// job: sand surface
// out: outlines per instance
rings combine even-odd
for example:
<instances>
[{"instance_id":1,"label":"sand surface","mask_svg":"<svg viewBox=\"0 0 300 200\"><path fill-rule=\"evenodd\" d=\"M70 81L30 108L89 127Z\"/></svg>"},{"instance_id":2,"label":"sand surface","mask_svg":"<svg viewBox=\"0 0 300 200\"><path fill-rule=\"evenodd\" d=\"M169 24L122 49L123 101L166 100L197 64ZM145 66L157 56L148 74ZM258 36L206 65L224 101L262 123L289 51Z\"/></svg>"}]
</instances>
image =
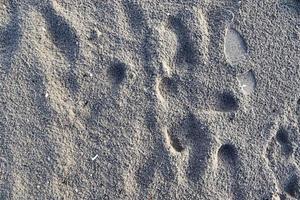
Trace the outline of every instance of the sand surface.
<instances>
[{"instance_id":1,"label":"sand surface","mask_svg":"<svg viewBox=\"0 0 300 200\"><path fill-rule=\"evenodd\" d=\"M90 0L0 0L0 199L27 200L35 199L94 200L110 199L133 200L175 199L248 200L293 200L300 198L300 0Z\"/></svg>"}]
</instances>

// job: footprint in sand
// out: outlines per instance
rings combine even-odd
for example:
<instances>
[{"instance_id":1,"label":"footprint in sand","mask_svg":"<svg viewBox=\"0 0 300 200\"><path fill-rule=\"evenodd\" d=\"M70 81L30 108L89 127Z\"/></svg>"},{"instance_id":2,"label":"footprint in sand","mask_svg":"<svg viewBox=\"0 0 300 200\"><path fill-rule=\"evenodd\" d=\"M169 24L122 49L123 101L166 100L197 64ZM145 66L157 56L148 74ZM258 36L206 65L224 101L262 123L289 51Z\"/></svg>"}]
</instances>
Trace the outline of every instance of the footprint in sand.
<instances>
[{"instance_id":1,"label":"footprint in sand","mask_svg":"<svg viewBox=\"0 0 300 200\"><path fill-rule=\"evenodd\" d=\"M107 72L113 84L118 85L122 83L126 77L126 65L124 63L120 62L117 62L115 63L109 68Z\"/></svg>"},{"instance_id":2,"label":"footprint in sand","mask_svg":"<svg viewBox=\"0 0 300 200\"><path fill-rule=\"evenodd\" d=\"M232 92L227 91L223 91L225 92L220 93L218 99L219 102L218 103L219 110L223 112L230 112L238 110L239 106L239 104L238 99L234 96Z\"/></svg>"},{"instance_id":3,"label":"footprint in sand","mask_svg":"<svg viewBox=\"0 0 300 200\"><path fill-rule=\"evenodd\" d=\"M240 160L238 152L236 148L233 144L227 143L222 145L221 146L218 151L217 155L218 159L217 180L217 185L220 191L221 192L225 195L224 199L245 199L244 196L244 192L240 186L241 174L242 172Z\"/></svg>"},{"instance_id":4,"label":"footprint in sand","mask_svg":"<svg viewBox=\"0 0 300 200\"><path fill-rule=\"evenodd\" d=\"M161 134L161 126L157 117L161 114L160 101L154 98L162 97L166 103L172 102L172 98L177 99L181 98L186 95L188 102L183 107L178 107L177 111L187 112L189 106L193 108L196 103L199 103L200 92L197 74L202 73L205 69L206 65L210 60L209 50L210 44L210 39L209 28L205 14L199 9L195 8L177 12L167 17L163 27L156 30L148 26L147 19L145 12L138 3L134 3L130 1L123 1L123 8L127 17L127 21L132 32L140 33L142 38L138 39L140 46L141 56L145 62L142 63L147 77L145 83L147 90L147 94L154 94L148 100L156 103L150 104L145 115L145 121L147 129L151 132L154 142L153 146L156 148L151 148L145 157L144 161L140 164L134 175L140 191L138 192L148 194L153 184L156 180L157 173L171 176L163 176L163 179L173 181L176 174L172 169L172 165L170 159L172 153L178 156L188 152L187 162L185 168L181 169L186 177L181 177L192 184L198 183L200 186L203 177L208 166L209 160L212 152L213 138L208 126L196 117L192 112L182 119L169 119L175 121L175 124L171 122L166 135ZM239 158L237 148L231 144L225 144L220 149L218 155L222 173L231 185L230 191L226 191L236 199L244 195L239 185L238 181L240 178L236 171L240 169ZM235 64L239 62L246 57L247 51L247 46L241 35L234 29L232 28L226 32L224 49L228 62ZM222 112L233 112L239 110L239 101L233 92L228 91L224 91L217 98L218 110ZM110 73L111 78L114 82L121 83L126 72L126 66L112 66ZM165 108L169 106L162 106L164 110L161 118L165 118L172 115L173 110ZM165 150L165 141L172 151L170 152Z\"/></svg>"},{"instance_id":5,"label":"footprint in sand","mask_svg":"<svg viewBox=\"0 0 300 200\"><path fill-rule=\"evenodd\" d=\"M297 128L289 126L282 125L278 127L268 145L266 153L269 162L269 166L272 170L277 180L277 185L278 189L282 193L280 194L283 199L289 198L294 199L300 199L300 191L299 178L300 172L298 162L297 162L299 154L299 146L300 142L299 137L299 132Z\"/></svg>"},{"instance_id":6,"label":"footprint in sand","mask_svg":"<svg viewBox=\"0 0 300 200\"><path fill-rule=\"evenodd\" d=\"M210 132L207 126L199 120L193 114L189 114L189 115L172 127L170 129L168 132L169 139L171 147L177 152L180 153L184 151L184 150L188 148L189 155L188 156L188 162L186 170L185 168L187 179L195 183L200 181L207 167L208 162L213 140Z\"/></svg>"},{"instance_id":7,"label":"footprint in sand","mask_svg":"<svg viewBox=\"0 0 300 200\"><path fill-rule=\"evenodd\" d=\"M230 27L226 29L224 41L224 51L225 57L228 63L232 65L237 65L247 57L247 46L245 41L241 34L236 30L234 28L230 28Z\"/></svg>"},{"instance_id":8,"label":"footprint in sand","mask_svg":"<svg viewBox=\"0 0 300 200\"><path fill-rule=\"evenodd\" d=\"M46 5L41 7L40 11L46 22L47 27L51 37L53 43L64 56L68 61L70 65L70 69L65 75L65 85L69 90L72 94L76 94L80 88L78 81L77 75L75 73L75 67L76 61L79 55L79 40L75 30L64 17L58 14L54 8L52 4L48 3Z\"/></svg>"},{"instance_id":9,"label":"footprint in sand","mask_svg":"<svg viewBox=\"0 0 300 200\"><path fill-rule=\"evenodd\" d=\"M187 63L191 67L195 67L202 63L206 62L208 58L208 52L207 47L209 42L208 33L208 26L205 17L201 11L202 10L194 9L192 10L188 10L179 12L178 14L169 18L169 23L171 28L176 35L178 43L178 47L177 51L176 58L177 65L182 65L180 64ZM192 21L193 23L189 23Z\"/></svg>"}]
</instances>

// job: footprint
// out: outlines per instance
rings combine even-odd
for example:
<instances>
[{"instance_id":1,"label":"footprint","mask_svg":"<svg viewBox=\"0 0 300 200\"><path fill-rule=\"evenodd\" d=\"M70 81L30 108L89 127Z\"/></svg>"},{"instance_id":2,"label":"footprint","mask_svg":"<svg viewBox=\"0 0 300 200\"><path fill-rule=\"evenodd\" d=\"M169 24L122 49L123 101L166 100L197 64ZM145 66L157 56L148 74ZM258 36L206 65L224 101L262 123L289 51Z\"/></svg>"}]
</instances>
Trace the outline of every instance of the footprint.
<instances>
[{"instance_id":1,"label":"footprint","mask_svg":"<svg viewBox=\"0 0 300 200\"><path fill-rule=\"evenodd\" d=\"M146 79L144 80L145 96L146 99L149 103L145 109L144 123L146 131L151 135L151 140L147 140L147 145L144 147L149 151L143 160L143 161L136 171L134 177L137 183L139 192L138 190L137 194L141 200L144 196L150 196L154 186L157 187L165 187L171 188L169 185L175 180L175 174L172 168L169 153L166 148L164 142L165 141L163 133L160 129L160 121L156 118L159 116L156 95L154 95L158 88L157 79L158 79L157 75L158 69L164 61L169 66L168 60L161 60L156 56L161 52L166 53L158 48L167 48L160 44L159 45L160 40L157 40L157 30L148 27L144 11L139 4L128 1L124 1L123 5L130 27L134 33L138 33L141 37L136 38L139 50L138 55L142 61L142 66L144 69ZM108 73L113 82L120 85L126 78L126 65L119 63L117 65L113 65L108 71Z\"/></svg>"},{"instance_id":2,"label":"footprint","mask_svg":"<svg viewBox=\"0 0 300 200\"><path fill-rule=\"evenodd\" d=\"M249 71L243 74L238 75L237 78L240 85L242 91L245 95L249 95L254 92L255 89L257 84L254 72L253 70L249 70Z\"/></svg>"},{"instance_id":3,"label":"footprint","mask_svg":"<svg viewBox=\"0 0 300 200\"><path fill-rule=\"evenodd\" d=\"M166 141L165 135L166 133L162 128L161 130L161 125L157 115L156 110L150 111L146 107L145 111L144 122L145 133L143 137L146 143L144 145L143 152L141 156L143 157L141 164L135 174L135 178L139 186L139 196L148 196L149 192L153 191L153 187L161 187L170 188L172 183L174 183L176 166L171 163L170 153L166 147L165 141ZM179 143L173 145L181 145ZM177 146L180 151L180 146ZM159 196L163 194L158 193ZM166 196L172 196L170 194Z\"/></svg>"},{"instance_id":4,"label":"footprint","mask_svg":"<svg viewBox=\"0 0 300 200\"><path fill-rule=\"evenodd\" d=\"M71 65L74 65L77 58L78 58L79 52L79 41L75 31L65 19L56 12L52 5L48 4L42 8L41 11L46 21L53 42L57 47L64 55L67 58Z\"/></svg>"},{"instance_id":5,"label":"footprint","mask_svg":"<svg viewBox=\"0 0 300 200\"><path fill-rule=\"evenodd\" d=\"M193 114L189 114L180 122L171 127L168 133L173 147L176 151L181 152L186 148L190 149L189 150L188 166L186 170L186 174L188 179L193 182L199 182L207 166L211 148L212 144L212 139L208 127L196 118Z\"/></svg>"},{"instance_id":6,"label":"footprint","mask_svg":"<svg viewBox=\"0 0 300 200\"><path fill-rule=\"evenodd\" d=\"M284 188L284 191L290 196L295 198L296 199L300 199L300 191L299 176L297 175L291 175L288 180Z\"/></svg>"},{"instance_id":7,"label":"footprint","mask_svg":"<svg viewBox=\"0 0 300 200\"><path fill-rule=\"evenodd\" d=\"M226 91L218 95L218 110L222 111L223 112L230 112L238 110L239 106L239 102L237 98L234 96L232 92Z\"/></svg>"},{"instance_id":8,"label":"footprint","mask_svg":"<svg viewBox=\"0 0 300 200\"><path fill-rule=\"evenodd\" d=\"M268 159L269 163L268 163L270 168L273 172L276 178L277 185L281 192L283 196L287 196L292 197L298 199L300 196L298 179L299 181L299 167L297 164L297 151L294 150L299 148L299 134L296 128L292 127L280 126L276 131L274 136L271 139L269 143L266 151L266 155Z\"/></svg>"},{"instance_id":9,"label":"footprint","mask_svg":"<svg viewBox=\"0 0 300 200\"><path fill-rule=\"evenodd\" d=\"M225 31L224 46L224 52L227 62L232 65L236 65L241 61L245 59L247 55L247 46L245 41L240 33L236 30L232 28L227 28L226 33Z\"/></svg>"},{"instance_id":10,"label":"footprint","mask_svg":"<svg viewBox=\"0 0 300 200\"><path fill-rule=\"evenodd\" d=\"M218 151L218 157L222 163L226 164L227 167L230 167L231 165L235 166L238 158L237 150L236 149L233 145L229 144L225 144L221 146Z\"/></svg>"},{"instance_id":11,"label":"footprint","mask_svg":"<svg viewBox=\"0 0 300 200\"><path fill-rule=\"evenodd\" d=\"M143 196L149 196L151 191L152 185L156 183L164 187L170 187L169 183L170 185L174 181L175 177L175 173L170 160L169 154L165 147L163 139L158 135L155 136L155 133L158 132L157 128L157 124L156 120L152 117L148 115L146 120L151 124L146 125L152 135L154 134L152 141L148 141L148 145L152 147L149 149L150 155L141 160L146 160L138 169L135 174L135 178L140 190L139 194L140 198L139 199ZM179 150L180 150L180 146L173 146ZM173 145L181 145L179 143Z\"/></svg>"},{"instance_id":12,"label":"footprint","mask_svg":"<svg viewBox=\"0 0 300 200\"><path fill-rule=\"evenodd\" d=\"M245 199L244 196L244 192L240 186L241 172L241 167L239 161L239 156L236 147L232 144L230 144L226 143L228 144L223 144L219 149L217 154L218 158L218 171L217 184L220 190L220 192L225 194L227 199Z\"/></svg>"},{"instance_id":13,"label":"footprint","mask_svg":"<svg viewBox=\"0 0 300 200\"><path fill-rule=\"evenodd\" d=\"M127 16L130 26L133 30L138 32L141 33L145 30L146 24L145 16L143 11L139 5L131 1L127 0L125 0L123 3L124 8L127 15Z\"/></svg>"},{"instance_id":14,"label":"footprint","mask_svg":"<svg viewBox=\"0 0 300 200\"><path fill-rule=\"evenodd\" d=\"M79 91L80 87L75 71L75 63L79 55L79 40L76 34L76 32L64 18L58 14L51 4L46 4L46 6L42 7L40 11L46 22L48 30L51 36L52 40L54 44L64 56L68 61L71 66L71 68L66 74L64 81L66 86L71 94L75 94Z\"/></svg>"},{"instance_id":15,"label":"footprint","mask_svg":"<svg viewBox=\"0 0 300 200\"><path fill-rule=\"evenodd\" d=\"M196 10L192 9L193 10L186 10L179 13L175 16L171 16L169 19L169 24L176 34L178 39L177 40L179 44L179 49L178 47L176 59L178 64L185 63L193 65L198 65L201 63L201 59L205 61L208 53L206 48L208 43L208 35L207 24L205 18L203 14L200 10Z\"/></svg>"},{"instance_id":16,"label":"footprint","mask_svg":"<svg viewBox=\"0 0 300 200\"><path fill-rule=\"evenodd\" d=\"M187 123L185 128L188 132L187 138L191 141L192 151L189 160L188 174L188 178L194 182L198 182L203 174L207 166L208 159L210 154L209 153L211 149L212 145L212 140L208 127L204 124L195 118L195 116L191 115L187 118Z\"/></svg>"},{"instance_id":17,"label":"footprint","mask_svg":"<svg viewBox=\"0 0 300 200\"><path fill-rule=\"evenodd\" d=\"M108 70L108 74L113 83L117 85L122 83L126 77L126 65L124 63L120 62L117 62L113 64Z\"/></svg>"},{"instance_id":18,"label":"footprint","mask_svg":"<svg viewBox=\"0 0 300 200\"><path fill-rule=\"evenodd\" d=\"M181 18L181 16L177 16L170 18L170 23L171 25L174 29L178 37L178 41L180 45L180 49L178 51L177 56L177 60L179 63L183 61L184 61L189 64L195 64L199 61L197 60L195 52L196 52L194 44L191 40L189 35L188 34L189 30L188 32L187 28Z\"/></svg>"},{"instance_id":19,"label":"footprint","mask_svg":"<svg viewBox=\"0 0 300 200\"><path fill-rule=\"evenodd\" d=\"M286 130L282 127L281 126L277 132L276 136L276 140L278 141L281 146L282 151L285 156L289 156L293 153L293 149L291 144L289 140L288 131Z\"/></svg>"},{"instance_id":20,"label":"footprint","mask_svg":"<svg viewBox=\"0 0 300 200\"><path fill-rule=\"evenodd\" d=\"M154 29L154 39L156 42L156 48L155 53L157 57L158 64L162 66L162 71L169 76L172 75L175 69L175 65L174 61L176 56L178 45L177 37L174 31L170 29L170 28L167 23L162 23L161 25L157 25Z\"/></svg>"}]
</instances>

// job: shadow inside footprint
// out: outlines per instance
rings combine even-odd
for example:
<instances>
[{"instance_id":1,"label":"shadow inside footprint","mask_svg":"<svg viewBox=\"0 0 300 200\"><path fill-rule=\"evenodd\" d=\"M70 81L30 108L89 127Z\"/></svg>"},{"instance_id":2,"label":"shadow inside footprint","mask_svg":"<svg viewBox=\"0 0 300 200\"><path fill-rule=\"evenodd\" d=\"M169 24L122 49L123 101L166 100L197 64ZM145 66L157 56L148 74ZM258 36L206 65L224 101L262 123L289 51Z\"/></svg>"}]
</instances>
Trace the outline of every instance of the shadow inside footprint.
<instances>
[{"instance_id":1,"label":"shadow inside footprint","mask_svg":"<svg viewBox=\"0 0 300 200\"><path fill-rule=\"evenodd\" d=\"M15 24L15 22L12 22L5 27L0 27L0 36L1 34L0 41L0 51L2 51L5 49L6 51L13 50L16 46L18 42L20 35L19 25Z\"/></svg>"},{"instance_id":2,"label":"shadow inside footprint","mask_svg":"<svg viewBox=\"0 0 300 200\"><path fill-rule=\"evenodd\" d=\"M300 198L300 192L299 177L296 175L292 175L289 179L284 189L286 193L295 198L298 199Z\"/></svg>"},{"instance_id":3,"label":"shadow inside footprint","mask_svg":"<svg viewBox=\"0 0 300 200\"><path fill-rule=\"evenodd\" d=\"M146 26L146 22L145 18L144 13L141 7L137 4L127 0L125 0L123 4L125 12L127 15L128 20L130 25L134 31L139 32L143 31L144 27Z\"/></svg>"},{"instance_id":4,"label":"shadow inside footprint","mask_svg":"<svg viewBox=\"0 0 300 200\"><path fill-rule=\"evenodd\" d=\"M236 111L239 107L238 101L234 95L230 92L229 92L226 91L220 94L219 93L218 100L219 101L218 104L219 110L221 110L223 112L227 112Z\"/></svg>"},{"instance_id":5,"label":"shadow inside footprint","mask_svg":"<svg viewBox=\"0 0 300 200\"><path fill-rule=\"evenodd\" d=\"M236 149L233 145L229 144L225 144L221 146L218 152L218 156L220 160L224 163L231 165L235 165L236 162L238 158L238 155Z\"/></svg>"},{"instance_id":6,"label":"shadow inside footprint","mask_svg":"<svg viewBox=\"0 0 300 200\"><path fill-rule=\"evenodd\" d=\"M288 11L293 11L297 13L295 14L300 14L300 1L298 0L280 0L280 6L284 8Z\"/></svg>"},{"instance_id":7,"label":"shadow inside footprint","mask_svg":"<svg viewBox=\"0 0 300 200\"><path fill-rule=\"evenodd\" d=\"M179 14L176 16L170 17L169 22L171 26L174 30L178 38L178 39L180 46L180 47L177 53L177 62L182 63L180 62L184 61L189 64L196 64L198 61L197 57L195 53L196 52L195 47L191 40L189 33L190 32L185 25L184 21L182 20L183 16L180 14Z\"/></svg>"},{"instance_id":8,"label":"shadow inside footprint","mask_svg":"<svg viewBox=\"0 0 300 200\"><path fill-rule=\"evenodd\" d=\"M282 150L284 154L285 155L289 156L292 153L293 149L291 144L290 144L287 130L285 130L282 126L277 132L276 136L276 140L278 141L281 146Z\"/></svg>"},{"instance_id":9,"label":"shadow inside footprint","mask_svg":"<svg viewBox=\"0 0 300 200\"><path fill-rule=\"evenodd\" d=\"M218 153L218 157L220 164L219 164L221 171L220 169L221 178L220 176L220 181L224 184L226 184L227 188L222 188L222 190L227 190L228 193L232 195L232 199L245 199L244 197L245 195L243 190L240 185L241 180L240 177L241 177L240 173L242 172L240 168L239 157L236 147L232 144L224 144L219 148ZM223 181L227 179L227 181Z\"/></svg>"},{"instance_id":10,"label":"shadow inside footprint","mask_svg":"<svg viewBox=\"0 0 300 200\"><path fill-rule=\"evenodd\" d=\"M42 8L42 13L47 23L48 29L51 35L53 42L57 47L65 56L71 64L74 64L78 56L79 52L79 41L77 36L75 33L75 31L65 19L61 16L57 14L57 13L51 5L46 6Z\"/></svg>"},{"instance_id":11,"label":"shadow inside footprint","mask_svg":"<svg viewBox=\"0 0 300 200\"><path fill-rule=\"evenodd\" d=\"M197 119L194 115L190 114L185 120L182 127L183 131L184 131L188 132L186 136L190 143L192 147L190 151L190 154L188 164L187 175L189 179L193 182L198 182L203 174L204 171L207 165L207 162L210 155L209 154L212 144L212 139L209 133L209 130L207 126Z\"/></svg>"},{"instance_id":12,"label":"shadow inside footprint","mask_svg":"<svg viewBox=\"0 0 300 200\"><path fill-rule=\"evenodd\" d=\"M114 84L118 84L117 85L122 83L126 76L126 65L124 63L118 62L116 63L115 63L108 69L108 73L110 77L110 78Z\"/></svg>"}]
</instances>

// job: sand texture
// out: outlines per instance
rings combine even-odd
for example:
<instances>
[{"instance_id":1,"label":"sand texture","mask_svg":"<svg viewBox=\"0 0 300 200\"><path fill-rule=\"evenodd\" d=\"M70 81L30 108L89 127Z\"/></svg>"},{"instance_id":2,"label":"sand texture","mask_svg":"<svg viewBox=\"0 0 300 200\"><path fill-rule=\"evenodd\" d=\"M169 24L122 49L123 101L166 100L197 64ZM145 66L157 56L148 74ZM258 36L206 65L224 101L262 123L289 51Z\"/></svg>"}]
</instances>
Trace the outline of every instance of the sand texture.
<instances>
[{"instance_id":1,"label":"sand texture","mask_svg":"<svg viewBox=\"0 0 300 200\"><path fill-rule=\"evenodd\" d=\"M300 198L300 0L294 0L48 0L0 0L0 200L146 200L295 200Z\"/></svg>"}]
</instances>

